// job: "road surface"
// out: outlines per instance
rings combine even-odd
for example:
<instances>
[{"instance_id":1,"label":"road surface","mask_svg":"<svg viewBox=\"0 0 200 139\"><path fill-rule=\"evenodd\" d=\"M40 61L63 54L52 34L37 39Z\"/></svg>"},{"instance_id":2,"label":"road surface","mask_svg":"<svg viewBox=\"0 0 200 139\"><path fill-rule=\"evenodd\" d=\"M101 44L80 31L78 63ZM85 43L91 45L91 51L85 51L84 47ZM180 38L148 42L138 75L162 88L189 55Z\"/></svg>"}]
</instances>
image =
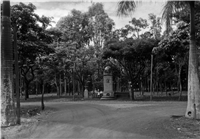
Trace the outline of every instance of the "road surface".
<instances>
[{"instance_id":1,"label":"road surface","mask_svg":"<svg viewBox=\"0 0 200 139\"><path fill-rule=\"evenodd\" d=\"M58 102L52 103L50 102L46 102L46 107L53 108L56 110L44 117L40 117L40 121L30 132L25 138L36 139L172 139L176 139L181 138L179 133L175 130L170 127L170 116L175 115L184 115L185 110L186 106L186 102L136 102L114 101L81 101L77 102Z\"/></svg>"}]
</instances>

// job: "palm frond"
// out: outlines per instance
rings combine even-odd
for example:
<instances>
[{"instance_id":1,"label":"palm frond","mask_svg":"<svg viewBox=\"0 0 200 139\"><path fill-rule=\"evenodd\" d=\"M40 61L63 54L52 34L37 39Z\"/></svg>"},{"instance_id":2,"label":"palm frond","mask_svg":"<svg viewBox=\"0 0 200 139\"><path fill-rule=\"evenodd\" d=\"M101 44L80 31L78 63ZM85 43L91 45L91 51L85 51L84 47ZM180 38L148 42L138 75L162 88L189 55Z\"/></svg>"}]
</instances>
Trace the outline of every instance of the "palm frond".
<instances>
[{"instance_id":1,"label":"palm frond","mask_svg":"<svg viewBox=\"0 0 200 139\"><path fill-rule=\"evenodd\" d=\"M186 1L167 1L163 9L163 11L162 18L165 19L168 14L174 15L172 14L183 9L187 6L188 6L188 2Z\"/></svg>"},{"instance_id":2,"label":"palm frond","mask_svg":"<svg viewBox=\"0 0 200 139\"><path fill-rule=\"evenodd\" d=\"M173 17L173 14L178 11L182 10L184 8L188 5L188 2L184 1L167 1L163 9L162 20L162 22L165 21L166 28L166 32L168 35L170 30Z\"/></svg>"},{"instance_id":3,"label":"palm frond","mask_svg":"<svg viewBox=\"0 0 200 139\"><path fill-rule=\"evenodd\" d=\"M118 4L117 15L120 16L124 16L122 15L126 16L132 12L134 12L134 11L136 7L136 2L134 1L120 1Z\"/></svg>"}]
</instances>

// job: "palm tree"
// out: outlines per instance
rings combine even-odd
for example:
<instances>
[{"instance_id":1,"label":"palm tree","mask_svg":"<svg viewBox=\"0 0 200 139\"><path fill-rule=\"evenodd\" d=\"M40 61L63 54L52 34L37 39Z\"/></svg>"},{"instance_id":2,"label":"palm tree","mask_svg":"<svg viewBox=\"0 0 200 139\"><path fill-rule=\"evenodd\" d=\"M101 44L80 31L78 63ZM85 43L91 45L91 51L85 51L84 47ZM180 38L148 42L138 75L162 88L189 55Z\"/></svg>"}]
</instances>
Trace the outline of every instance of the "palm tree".
<instances>
[{"instance_id":1,"label":"palm tree","mask_svg":"<svg viewBox=\"0 0 200 139\"><path fill-rule=\"evenodd\" d=\"M1 41L1 124L2 126L6 126L15 125L16 123L16 115L14 106L13 91L13 51L11 41L11 32L10 13L10 1L6 0L4 0L2 6L2 23L1 30L2 28Z\"/></svg>"},{"instance_id":2,"label":"palm tree","mask_svg":"<svg viewBox=\"0 0 200 139\"><path fill-rule=\"evenodd\" d=\"M197 47L195 44L195 26L194 22L195 18L195 10L194 12L195 6L195 1L167 1L164 7L163 14L163 19L165 19L167 27L167 32L169 32L168 30L170 25L170 21L172 18L173 12L176 12L176 10L180 10L182 8L187 6L190 10L190 40L189 59L188 80L188 100L187 107L185 115L186 117L200 119L200 82L198 74L198 62ZM134 11L136 6L137 2L133 1L122 1L118 3L118 15L126 15L129 13Z\"/></svg>"}]
</instances>

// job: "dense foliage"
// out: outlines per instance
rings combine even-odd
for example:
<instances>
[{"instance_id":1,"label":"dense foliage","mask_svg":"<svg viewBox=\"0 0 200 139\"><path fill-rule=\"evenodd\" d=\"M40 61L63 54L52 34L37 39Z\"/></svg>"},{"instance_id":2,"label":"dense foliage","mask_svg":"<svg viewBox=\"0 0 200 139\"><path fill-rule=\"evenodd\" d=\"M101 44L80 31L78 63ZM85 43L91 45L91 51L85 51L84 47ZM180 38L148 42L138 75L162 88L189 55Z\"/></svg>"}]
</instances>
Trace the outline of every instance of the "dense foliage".
<instances>
[{"instance_id":1,"label":"dense foliage","mask_svg":"<svg viewBox=\"0 0 200 139\"><path fill-rule=\"evenodd\" d=\"M130 84L132 93L139 90L143 93L145 91L149 91L150 87L150 79L151 55L154 55L153 68L153 83L154 91L167 91L175 88L179 90L186 89L187 79L188 58L189 36L189 26L190 22L187 9L182 9L173 14L177 29L171 30L170 35L162 34L162 29L161 18L155 15L150 13L148 20L140 18L141 19L132 18L128 24L120 29L114 29L115 23L104 10L102 3L94 3L89 7L87 12L82 12L75 9L65 16L60 18L55 27L50 27L52 18L44 16L40 17L35 13L36 7L32 4L19 3L11 7L12 29L16 28L18 52L19 58L19 63L21 74L21 90L25 90L27 99L29 93L41 93L43 85L46 92L57 92L58 96L65 94L77 93L82 95L87 84L89 91L93 91L97 89L103 90L103 70L106 65L110 65L115 73L113 78L115 84L121 83L121 85L127 91ZM196 3L196 40L200 39L199 3ZM199 41L196 44L200 46Z\"/></svg>"}]
</instances>

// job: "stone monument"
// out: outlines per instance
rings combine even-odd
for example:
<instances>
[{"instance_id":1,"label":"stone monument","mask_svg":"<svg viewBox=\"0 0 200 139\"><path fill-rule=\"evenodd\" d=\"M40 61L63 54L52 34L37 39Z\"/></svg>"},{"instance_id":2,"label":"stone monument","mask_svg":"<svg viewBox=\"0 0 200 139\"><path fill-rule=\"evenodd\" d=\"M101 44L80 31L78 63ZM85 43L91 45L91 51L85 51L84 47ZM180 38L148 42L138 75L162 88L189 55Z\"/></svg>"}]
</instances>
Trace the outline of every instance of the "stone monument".
<instances>
[{"instance_id":1,"label":"stone monument","mask_svg":"<svg viewBox=\"0 0 200 139\"><path fill-rule=\"evenodd\" d=\"M89 97L88 84L89 83L86 83L84 93L84 99L88 99Z\"/></svg>"},{"instance_id":2,"label":"stone monument","mask_svg":"<svg viewBox=\"0 0 200 139\"><path fill-rule=\"evenodd\" d=\"M84 91L84 98L87 99L89 98L89 93L88 95L89 91L88 93L87 87Z\"/></svg>"},{"instance_id":3,"label":"stone monument","mask_svg":"<svg viewBox=\"0 0 200 139\"><path fill-rule=\"evenodd\" d=\"M103 79L104 88L103 95L101 98L101 100L115 99L114 98L113 85L113 81L111 68L110 66L106 66L104 70Z\"/></svg>"}]
</instances>

